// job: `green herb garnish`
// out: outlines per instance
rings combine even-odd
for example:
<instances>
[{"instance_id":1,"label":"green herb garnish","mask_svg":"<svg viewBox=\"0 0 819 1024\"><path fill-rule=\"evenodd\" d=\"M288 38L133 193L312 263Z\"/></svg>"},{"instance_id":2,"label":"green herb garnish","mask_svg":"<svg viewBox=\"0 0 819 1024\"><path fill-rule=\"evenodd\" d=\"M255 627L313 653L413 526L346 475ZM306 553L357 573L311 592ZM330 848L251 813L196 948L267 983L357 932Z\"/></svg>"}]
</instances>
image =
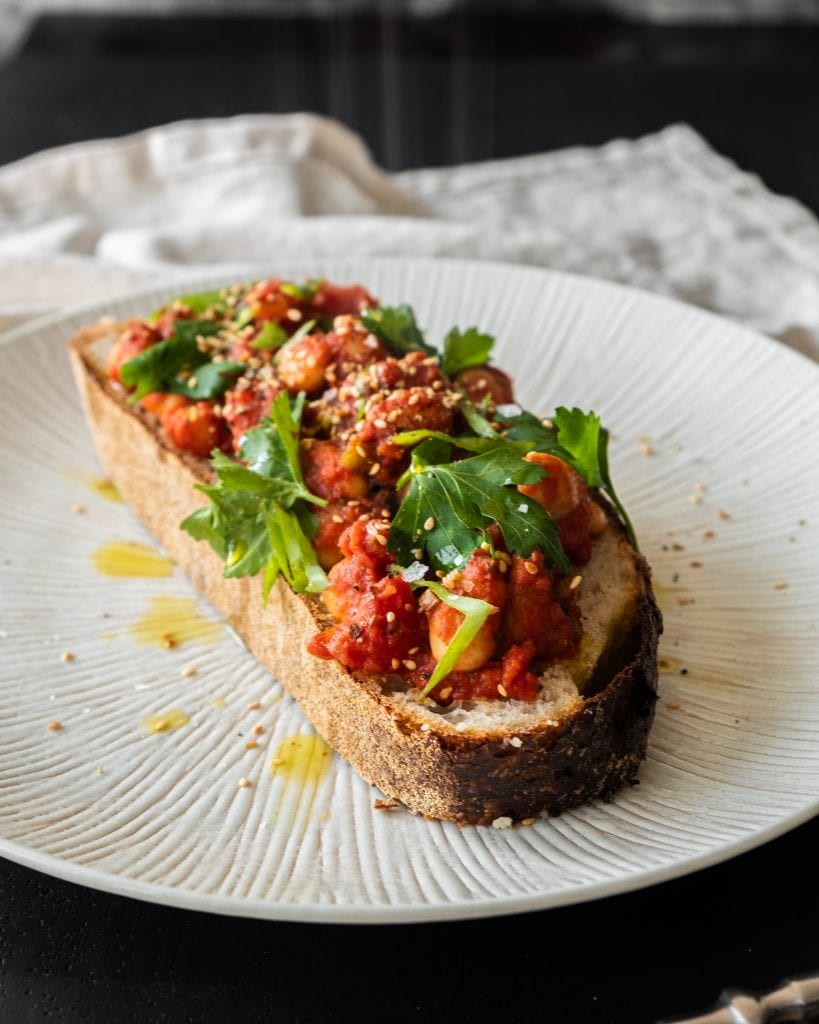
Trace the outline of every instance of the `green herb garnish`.
<instances>
[{"instance_id":1,"label":"green herb garnish","mask_svg":"<svg viewBox=\"0 0 819 1024\"><path fill-rule=\"evenodd\" d=\"M120 372L121 380L127 387L136 389L131 398L132 403L152 392L167 392L180 385L178 378L183 375L187 378L200 366L211 361L210 354L200 349L196 338L213 335L220 330L220 325L208 321L180 320L175 323L173 335L165 341L152 345L121 366Z\"/></svg>"},{"instance_id":2,"label":"green herb garnish","mask_svg":"<svg viewBox=\"0 0 819 1024\"><path fill-rule=\"evenodd\" d=\"M369 331L386 342L390 349L400 357L412 351L422 351L429 355L439 355L436 349L427 344L417 323L411 306L405 304L394 307L383 306L378 308L365 310L361 315L362 322Z\"/></svg>"},{"instance_id":3,"label":"green herb garnish","mask_svg":"<svg viewBox=\"0 0 819 1024\"><path fill-rule=\"evenodd\" d=\"M255 350L275 350L281 347L288 341L288 335L281 325L273 321L266 321L259 333L251 344L251 348Z\"/></svg>"},{"instance_id":4,"label":"green herb garnish","mask_svg":"<svg viewBox=\"0 0 819 1024\"><path fill-rule=\"evenodd\" d=\"M547 473L541 466L524 461L518 453L500 447L457 462L451 462L451 446L437 438L431 438L418 446L413 453L409 476L409 490L393 520L388 547L400 564L410 564L419 548L426 550L429 561L436 569L446 572L462 567L482 541L482 533L492 522L499 525L508 549L526 557L535 549L541 550L549 562L565 573L569 571L569 563L559 541L554 521L537 502L517 491L517 484L534 484Z\"/></svg>"},{"instance_id":5,"label":"green herb garnish","mask_svg":"<svg viewBox=\"0 0 819 1024\"><path fill-rule=\"evenodd\" d=\"M445 652L420 695L418 700L423 700L453 669L459 658L470 645L493 610L494 606L482 600L452 593L440 584L425 581L413 584L414 588L423 587L432 591L439 599L464 615L463 621L451 639Z\"/></svg>"},{"instance_id":6,"label":"green herb garnish","mask_svg":"<svg viewBox=\"0 0 819 1024\"><path fill-rule=\"evenodd\" d=\"M635 551L639 551L636 535L630 520L614 489L609 472L608 459L609 431L602 426L599 416L593 412L586 413L578 408L569 409L561 407L556 410L554 421L559 444L568 454L567 461L575 468L588 486L602 488L611 500L623 521L630 542Z\"/></svg>"},{"instance_id":7,"label":"green herb garnish","mask_svg":"<svg viewBox=\"0 0 819 1024\"><path fill-rule=\"evenodd\" d=\"M458 327L453 327L444 338L441 366L444 373L451 378L461 371L469 368L486 364L495 341L493 336L481 333L477 327L471 327L462 333Z\"/></svg>"},{"instance_id":8,"label":"green herb garnish","mask_svg":"<svg viewBox=\"0 0 819 1024\"><path fill-rule=\"evenodd\" d=\"M327 505L324 500L311 494L304 484L298 453L299 422L305 399L301 396L292 403L284 392L273 403L269 420L249 431L243 440L239 455L248 465L241 465L219 451L213 453L211 464L219 481L214 485L195 485L211 502L186 518L180 526L196 539L207 541L225 563L224 577L254 576L263 571L263 592L265 601L278 575L282 574L293 589L301 593L318 593L327 586L328 581L318 562L311 540L315 525L309 505Z\"/></svg>"}]
</instances>

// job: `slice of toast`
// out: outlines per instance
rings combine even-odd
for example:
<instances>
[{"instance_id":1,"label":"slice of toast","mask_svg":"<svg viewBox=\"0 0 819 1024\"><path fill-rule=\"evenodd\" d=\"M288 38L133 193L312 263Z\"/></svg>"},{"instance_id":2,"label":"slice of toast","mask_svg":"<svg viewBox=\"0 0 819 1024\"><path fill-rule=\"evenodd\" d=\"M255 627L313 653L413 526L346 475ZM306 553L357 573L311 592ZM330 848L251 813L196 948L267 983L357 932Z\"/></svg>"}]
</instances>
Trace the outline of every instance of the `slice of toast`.
<instances>
[{"instance_id":1,"label":"slice of toast","mask_svg":"<svg viewBox=\"0 0 819 1024\"><path fill-rule=\"evenodd\" d=\"M70 341L71 362L100 461L130 508L259 659L297 701L317 732L369 782L416 813L466 824L504 824L546 812L553 814L595 798L608 798L633 779L644 756L656 695L658 637L662 627L645 560L632 549L615 514L601 497L610 525L595 543L591 560L584 568L579 601L585 633L580 651L574 658L552 664L542 678L544 688L536 701L479 701L442 708L420 703L399 677L366 675L308 654L307 639L333 622L318 599L294 594L280 577L264 606L259 579L224 579L222 563L211 549L179 529L179 523L205 501L193 484L214 479L208 462L171 447L153 416L128 403L125 391L110 382L105 371L106 355L125 325L105 321L82 332Z\"/></svg>"}]
</instances>

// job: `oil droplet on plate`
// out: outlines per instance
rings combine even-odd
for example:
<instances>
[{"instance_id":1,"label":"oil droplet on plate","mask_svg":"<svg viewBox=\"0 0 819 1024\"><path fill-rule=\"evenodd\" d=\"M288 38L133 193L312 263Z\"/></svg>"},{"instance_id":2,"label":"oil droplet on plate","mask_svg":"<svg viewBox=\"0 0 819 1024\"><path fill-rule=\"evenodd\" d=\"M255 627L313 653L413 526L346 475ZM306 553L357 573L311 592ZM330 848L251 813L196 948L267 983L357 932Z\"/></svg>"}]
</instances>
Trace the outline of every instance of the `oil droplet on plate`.
<instances>
[{"instance_id":1,"label":"oil droplet on plate","mask_svg":"<svg viewBox=\"0 0 819 1024\"><path fill-rule=\"evenodd\" d=\"M137 643L158 645L167 648L172 648L190 641L216 642L223 634L224 628L222 623L207 618L198 613L195 598L183 598L164 596L157 596L152 599L148 609L140 619L129 627L129 632Z\"/></svg>"},{"instance_id":2,"label":"oil droplet on plate","mask_svg":"<svg viewBox=\"0 0 819 1024\"><path fill-rule=\"evenodd\" d=\"M289 782L317 785L326 775L330 765L333 751L317 734L295 734L283 740L279 745L269 763L270 772L273 777L282 776Z\"/></svg>"},{"instance_id":3,"label":"oil droplet on plate","mask_svg":"<svg viewBox=\"0 0 819 1024\"><path fill-rule=\"evenodd\" d=\"M172 709L166 713L150 716L140 724L151 733L158 733L165 732L180 728L189 723L189 718L187 714L180 709Z\"/></svg>"},{"instance_id":4,"label":"oil droplet on plate","mask_svg":"<svg viewBox=\"0 0 819 1024\"><path fill-rule=\"evenodd\" d=\"M106 478L100 477L89 477L87 481L90 488L98 495L110 501L115 502L122 503L123 499L120 493L114 484Z\"/></svg>"},{"instance_id":5,"label":"oil droplet on plate","mask_svg":"<svg viewBox=\"0 0 819 1024\"><path fill-rule=\"evenodd\" d=\"M172 574L174 567L173 562L151 547L140 543L124 541L111 541L101 546L92 556L94 567L100 574L112 577L166 577Z\"/></svg>"}]
</instances>

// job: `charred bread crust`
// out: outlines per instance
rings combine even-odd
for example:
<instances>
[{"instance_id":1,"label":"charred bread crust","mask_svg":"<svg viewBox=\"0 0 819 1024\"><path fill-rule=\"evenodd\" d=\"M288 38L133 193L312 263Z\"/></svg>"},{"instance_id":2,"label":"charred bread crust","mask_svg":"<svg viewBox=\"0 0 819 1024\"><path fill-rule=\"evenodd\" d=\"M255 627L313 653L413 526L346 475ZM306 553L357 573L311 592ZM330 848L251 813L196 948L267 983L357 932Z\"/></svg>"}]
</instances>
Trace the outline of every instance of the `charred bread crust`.
<instances>
[{"instance_id":1,"label":"charred bread crust","mask_svg":"<svg viewBox=\"0 0 819 1024\"><path fill-rule=\"evenodd\" d=\"M656 698L657 646L663 623L652 593L647 562L631 550L615 517L611 526L620 532L622 552L635 561L637 584L636 606L628 629L613 641L603 674L596 672L590 693L576 698L557 720L545 717L513 732L487 729L459 731L447 723L429 725L409 702L396 701L382 678L349 671L338 663L317 659L306 651L306 639L330 621L318 599L295 595L280 578L265 608L258 579L224 580L222 563L208 546L194 541L178 524L205 501L192 484L213 479L206 461L175 450L165 442L151 416L128 404L125 394L111 385L90 348L101 339L121 332L124 324L102 323L80 333L69 344L72 366L100 460L130 508L271 673L295 699L319 734L367 781L417 814L469 824L490 824L500 819L522 820L545 811L552 815L595 798L610 799L619 788L633 781L644 756Z\"/></svg>"}]
</instances>

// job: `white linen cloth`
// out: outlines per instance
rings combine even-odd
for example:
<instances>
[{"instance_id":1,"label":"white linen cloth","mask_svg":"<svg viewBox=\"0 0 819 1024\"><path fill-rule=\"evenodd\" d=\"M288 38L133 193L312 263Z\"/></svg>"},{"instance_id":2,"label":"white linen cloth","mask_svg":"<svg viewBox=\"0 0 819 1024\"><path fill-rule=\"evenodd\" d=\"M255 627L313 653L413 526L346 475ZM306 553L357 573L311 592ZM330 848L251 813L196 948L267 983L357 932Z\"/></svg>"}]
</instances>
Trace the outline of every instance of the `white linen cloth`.
<instances>
[{"instance_id":1,"label":"white linen cloth","mask_svg":"<svg viewBox=\"0 0 819 1024\"><path fill-rule=\"evenodd\" d=\"M39 153L0 169L0 330L40 313L190 272L249 262L274 265L282 257L430 255L513 261L607 278L672 295L719 312L783 340L819 359L819 222L796 201L771 194L760 181L717 154L690 128L680 124L634 141L617 140L598 148L577 148L507 160L389 174L374 165L360 139L339 124L307 113L281 116L260 115L176 123L122 138L77 144Z\"/></svg>"}]
</instances>

